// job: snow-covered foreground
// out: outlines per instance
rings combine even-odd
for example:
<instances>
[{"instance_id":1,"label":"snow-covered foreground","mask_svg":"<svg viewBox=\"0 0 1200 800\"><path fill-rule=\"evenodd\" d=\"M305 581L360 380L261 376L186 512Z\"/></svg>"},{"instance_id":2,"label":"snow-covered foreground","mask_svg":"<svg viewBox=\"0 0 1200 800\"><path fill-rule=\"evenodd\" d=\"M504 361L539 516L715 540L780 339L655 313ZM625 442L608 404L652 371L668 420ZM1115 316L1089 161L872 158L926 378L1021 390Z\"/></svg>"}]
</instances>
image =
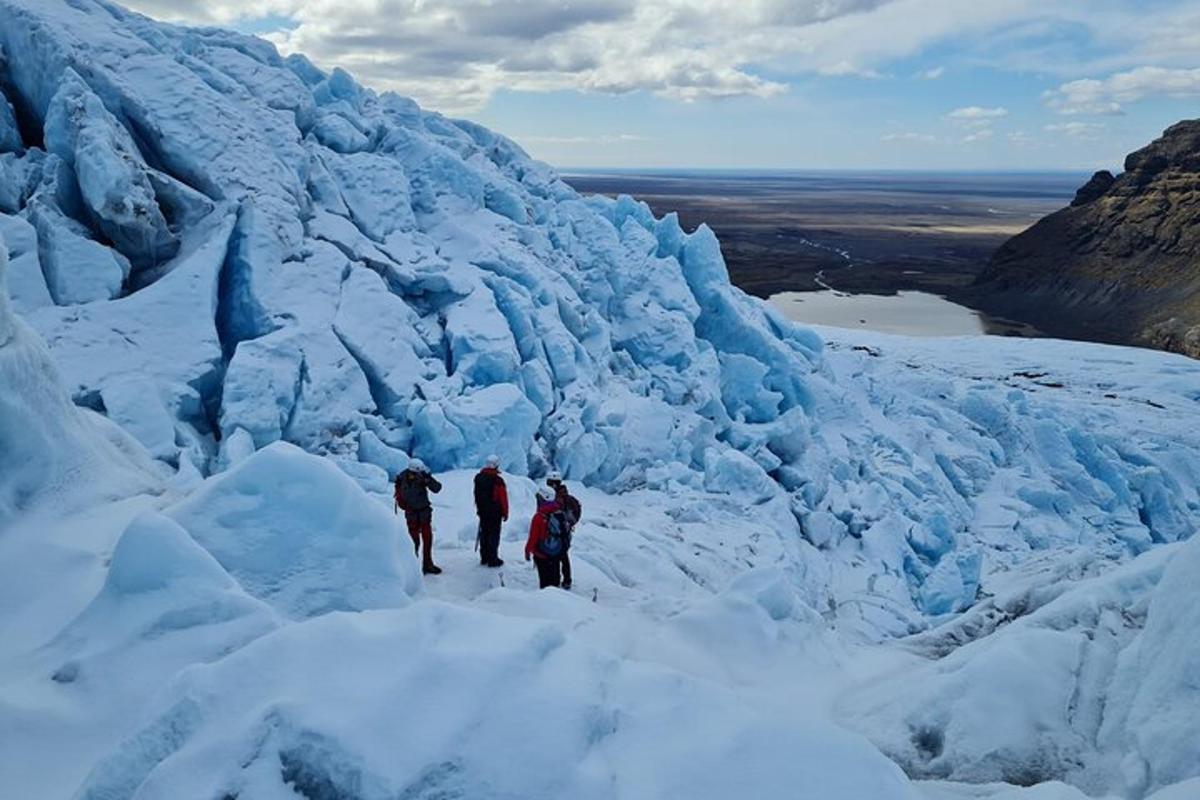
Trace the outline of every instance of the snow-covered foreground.
<instances>
[{"instance_id":1,"label":"snow-covered foreground","mask_svg":"<svg viewBox=\"0 0 1200 800\"><path fill-rule=\"evenodd\" d=\"M730 286L715 237L705 228L689 234L630 199L582 198L504 137L365 88L246 36L160 25L98 0L0 0L0 234L11 256L0 290L0 785L12 797L153 798L717 797L970 798L1186 797L1200 774L1200 619L1187 591L1200 577L1200 430L1200 364L1167 354L1037 340L921 340L799 327ZM585 505L573 553L575 590L538 592L520 553L537 479L559 468ZM434 504L442 576L422 580L387 489L412 455L431 463L447 485ZM514 506L497 572L478 566L469 479L489 452L502 455Z\"/></svg>"}]
</instances>

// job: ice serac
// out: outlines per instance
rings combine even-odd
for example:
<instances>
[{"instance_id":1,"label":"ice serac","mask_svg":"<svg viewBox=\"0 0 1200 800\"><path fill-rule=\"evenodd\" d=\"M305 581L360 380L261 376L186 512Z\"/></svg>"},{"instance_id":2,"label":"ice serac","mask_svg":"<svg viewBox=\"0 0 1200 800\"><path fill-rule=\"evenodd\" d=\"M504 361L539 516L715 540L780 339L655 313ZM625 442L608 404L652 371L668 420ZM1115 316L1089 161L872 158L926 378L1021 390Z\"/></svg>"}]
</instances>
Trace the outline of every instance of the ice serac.
<instances>
[{"instance_id":1,"label":"ice serac","mask_svg":"<svg viewBox=\"0 0 1200 800\"><path fill-rule=\"evenodd\" d=\"M156 200L154 189L147 174L148 168L129 134L73 69L67 69L46 113L44 138L47 150L63 159L75 172L83 202L100 229L135 266L149 266L171 258L180 244L169 229Z\"/></svg>"}]
</instances>

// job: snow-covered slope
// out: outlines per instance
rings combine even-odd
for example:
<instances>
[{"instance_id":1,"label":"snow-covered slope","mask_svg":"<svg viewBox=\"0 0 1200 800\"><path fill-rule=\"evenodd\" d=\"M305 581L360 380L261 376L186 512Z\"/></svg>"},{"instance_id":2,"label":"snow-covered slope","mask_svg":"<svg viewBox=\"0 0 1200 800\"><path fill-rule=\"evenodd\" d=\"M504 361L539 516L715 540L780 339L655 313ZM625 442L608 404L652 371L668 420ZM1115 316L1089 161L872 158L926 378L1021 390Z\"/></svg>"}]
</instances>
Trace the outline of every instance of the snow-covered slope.
<instances>
[{"instance_id":1,"label":"snow-covered slope","mask_svg":"<svg viewBox=\"0 0 1200 800\"><path fill-rule=\"evenodd\" d=\"M717 240L706 227L690 233L631 199L583 198L504 137L365 88L251 37L158 24L101 0L0 0L0 233L11 252L0 322L0 610L0 722L30 732L0 754L0 779L29 796L156 796L333 797L768 796L794 784L825 786L825 797L914 797L917 790L864 740L831 727L832 697L846 693L837 710L916 776L978 780L1062 777L1088 789L1140 793L1197 774L1183 752L1161 761L1138 739L1087 735L1089 722L1027 713L1002 730L1004 756L966 739L931 756L919 731L974 724L981 706L968 691L930 722L910 709L921 693L852 687L877 675L910 674L931 692L973 669L985 676L1027 636L1060 653L1076 640L1037 633L1078 578L1111 587L1180 559L1200 516L1200 366L1181 357L1077 344L972 340L931 343L802 329L730 286ZM587 489L575 551L581 596L534 595L527 572L476 570L468 472L494 451L510 473L516 513L504 546L513 559L536 479L552 467ZM1132 610L1113 647L1085 649L1086 682L1064 669L1037 687L1056 697L1077 684L1138 722L1187 685L1186 671L1157 663L1166 624ZM448 474L435 522L448 574L422 587L404 537L386 514L387 481L414 455ZM1113 668L1115 655L1162 669L1152 696L1132 697L1136 666ZM1049 724L1072 742L1057 761L1027 746ZM1145 765L1121 771L1087 771L1115 752ZM901 648L859 645L924 631ZM51 766L48 741L73 754L69 764ZM550 760L542 771L504 769L513 761ZM1144 595L1116 594L1108 606L1126 610ZM520 752L479 752L516 737ZM1077 613L1068 626L1091 632L1096 623ZM534 726L515 710L546 707ZM414 752L396 761L390 735ZM686 727L678 753L663 744Z\"/></svg>"}]
</instances>

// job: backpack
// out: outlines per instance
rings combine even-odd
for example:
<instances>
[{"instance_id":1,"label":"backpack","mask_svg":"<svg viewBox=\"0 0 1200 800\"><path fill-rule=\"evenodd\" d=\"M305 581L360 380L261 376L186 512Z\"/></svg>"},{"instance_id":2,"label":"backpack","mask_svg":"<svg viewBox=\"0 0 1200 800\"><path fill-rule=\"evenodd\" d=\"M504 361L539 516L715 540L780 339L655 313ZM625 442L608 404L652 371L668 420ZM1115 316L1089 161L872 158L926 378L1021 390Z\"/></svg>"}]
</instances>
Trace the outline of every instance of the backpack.
<instances>
[{"instance_id":1,"label":"backpack","mask_svg":"<svg viewBox=\"0 0 1200 800\"><path fill-rule=\"evenodd\" d=\"M581 505L578 499L568 493L564 499L564 510L567 516L570 527L572 530L579 521L581 514Z\"/></svg>"},{"instance_id":2,"label":"backpack","mask_svg":"<svg viewBox=\"0 0 1200 800\"><path fill-rule=\"evenodd\" d=\"M567 515L561 510L555 510L548 515L545 534L537 547L543 556L556 559L566 553L570 545L570 524Z\"/></svg>"},{"instance_id":3,"label":"backpack","mask_svg":"<svg viewBox=\"0 0 1200 800\"><path fill-rule=\"evenodd\" d=\"M396 499L399 506L403 509L410 511L416 511L421 510L428 505L427 496L421 478L406 471L396 478Z\"/></svg>"}]
</instances>

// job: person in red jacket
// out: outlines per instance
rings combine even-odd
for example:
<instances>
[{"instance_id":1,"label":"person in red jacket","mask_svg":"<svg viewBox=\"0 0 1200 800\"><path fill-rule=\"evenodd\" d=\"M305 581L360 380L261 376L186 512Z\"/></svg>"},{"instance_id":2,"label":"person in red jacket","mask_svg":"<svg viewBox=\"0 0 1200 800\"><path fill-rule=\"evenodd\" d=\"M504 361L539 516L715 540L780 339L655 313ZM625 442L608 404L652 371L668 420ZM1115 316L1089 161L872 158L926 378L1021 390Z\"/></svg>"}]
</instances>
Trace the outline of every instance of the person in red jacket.
<instances>
[{"instance_id":1,"label":"person in red jacket","mask_svg":"<svg viewBox=\"0 0 1200 800\"><path fill-rule=\"evenodd\" d=\"M525 558L528 562L532 558L538 571L540 588L557 587L562 583L562 557L566 551L566 539L569 534L569 528L566 517L556 501L554 490L547 486L543 486L537 491L537 510L531 521L529 536L525 548Z\"/></svg>"},{"instance_id":2,"label":"person in red jacket","mask_svg":"<svg viewBox=\"0 0 1200 800\"><path fill-rule=\"evenodd\" d=\"M499 457L493 455L487 459L485 467L474 477L474 496L479 524L478 542L482 566L499 567L504 563L498 556L502 523L508 519L509 509L506 485L499 469L500 462Z\"/></svg>"},{"instance_id":3,"label":"person in red jacket","mask_svg":"<svg viewBox=\"0 0 1200 800\"><path fill-rule=\"evenodd\" d=\"M581 502L571 494L567 488L560 472L552 471L547 476L547 485L555 491L555 498L561 510L565 513L568 524L568 531L565 549L562 556L562 580L561 587L566 590L570 590L572 585L572 573L569 552L572 541L574 528L581 518Z\"/></svg>"}]
</instances>

